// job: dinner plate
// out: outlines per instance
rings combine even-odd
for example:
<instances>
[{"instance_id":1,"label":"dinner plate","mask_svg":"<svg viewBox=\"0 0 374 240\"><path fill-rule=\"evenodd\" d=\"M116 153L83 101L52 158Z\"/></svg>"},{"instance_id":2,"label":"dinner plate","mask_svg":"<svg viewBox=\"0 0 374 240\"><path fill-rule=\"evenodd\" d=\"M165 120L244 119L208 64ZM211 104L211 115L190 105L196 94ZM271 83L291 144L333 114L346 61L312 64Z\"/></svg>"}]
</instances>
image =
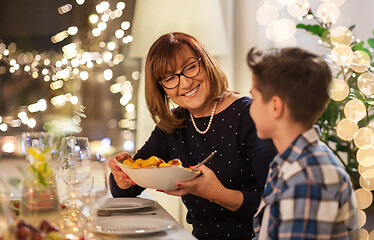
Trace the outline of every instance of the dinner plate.
<instances>
[{"instance_id":1,"label":"dinner plate","mask_svg":"<svg viewBox=\"0 0 374 240\"><path fill-rule=\"evenodd\" d=\"M127 210L132 210L139 209L151 206L155 204L155 201L143 198L108 198L99 209L99 210L104 211Z\"/></svg>"},{"instance_id":2,"label":"dinner plate","mask_svg":"<svg viewBox=\"0 0 374 240\"><path fill-rule=\"evenodd\" d=\"M99 218L95 221L94 230L96 233L119 236L130 235L147 234L159 232L173 228L174 223L171 221L162 219L145 217L131 217L115 216L117 217L103 218Z\"/></svg>"}]
</instances>

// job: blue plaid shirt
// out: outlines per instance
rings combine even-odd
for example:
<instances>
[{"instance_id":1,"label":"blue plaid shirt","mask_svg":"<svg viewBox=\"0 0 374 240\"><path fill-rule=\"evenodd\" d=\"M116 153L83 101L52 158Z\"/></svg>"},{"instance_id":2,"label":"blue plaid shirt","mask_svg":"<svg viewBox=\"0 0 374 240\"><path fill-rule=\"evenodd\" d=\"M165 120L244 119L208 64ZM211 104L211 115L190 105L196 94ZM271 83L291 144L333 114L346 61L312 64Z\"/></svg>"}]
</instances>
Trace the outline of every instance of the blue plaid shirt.
<instances>
[{"instance_id":1,"label":"blue plaid shirt","mask_svg":"<svg viewBox=\"0 0 374 240\"><path fill-rule=\"evenodd\" d=\"M317 128L312 128L296 138L290 146L281 154L276 156L270 167L266 184L260 206L254 218L255 239L353 239L357 237L358 222L357 213L357 201L348 175L342 165L330 149L320 140Z\"/></svg>"}]
</instances>

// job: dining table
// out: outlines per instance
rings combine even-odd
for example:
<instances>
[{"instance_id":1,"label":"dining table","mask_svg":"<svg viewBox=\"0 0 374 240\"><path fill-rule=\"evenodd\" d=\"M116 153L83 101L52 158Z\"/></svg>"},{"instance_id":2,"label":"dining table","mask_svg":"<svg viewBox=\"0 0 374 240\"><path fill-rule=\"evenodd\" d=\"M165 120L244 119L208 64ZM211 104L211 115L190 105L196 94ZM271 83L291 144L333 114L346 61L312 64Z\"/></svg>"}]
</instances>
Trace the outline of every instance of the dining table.
<instances>
[{"instance_id":1,"label":"dining table","mask_svg":"<svg viewBox=\"0 0 374 240\"><path fill-rule=\"evenodd\" d=\"M135 198L112 198L109 193L104 205L98 209L98 215L95 221L99 228L96 228L94 232L97 239L113 239L117 240L121 239L168 240L193 240L197 239L178 222L156 201L146 192ZM22 175L18 168L26 164L26 160L21 158L14 158L4 159L0 159L1 179L11 182L10 189L15 199L19 196L22 184ZM125 204L121 209L121 202ZM122 224L125 230L121 229ZM142 226L136 226L137 223Z\"/></svg>"}]
</instances>

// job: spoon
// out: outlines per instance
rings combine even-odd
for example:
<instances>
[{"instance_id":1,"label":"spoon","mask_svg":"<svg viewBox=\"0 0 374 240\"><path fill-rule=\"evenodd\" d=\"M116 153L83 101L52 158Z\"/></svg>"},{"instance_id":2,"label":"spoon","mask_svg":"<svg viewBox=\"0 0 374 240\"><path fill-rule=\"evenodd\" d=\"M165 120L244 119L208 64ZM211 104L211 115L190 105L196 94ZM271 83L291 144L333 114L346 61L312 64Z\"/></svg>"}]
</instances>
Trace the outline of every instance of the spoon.
<instances>
[{"instance_id":1,"label":"spoon","mask_svg":"<svg viewBox=\"0 0 374 240\"><path fill-rule=\"evenodd\" d=\"M194 171L195 170L203 164L210 160L215 155L213 154L217 153L217 150L214 150L210 155L201 162L194 166L195 167L189 168Z\"/></svg>"}]
</instances>

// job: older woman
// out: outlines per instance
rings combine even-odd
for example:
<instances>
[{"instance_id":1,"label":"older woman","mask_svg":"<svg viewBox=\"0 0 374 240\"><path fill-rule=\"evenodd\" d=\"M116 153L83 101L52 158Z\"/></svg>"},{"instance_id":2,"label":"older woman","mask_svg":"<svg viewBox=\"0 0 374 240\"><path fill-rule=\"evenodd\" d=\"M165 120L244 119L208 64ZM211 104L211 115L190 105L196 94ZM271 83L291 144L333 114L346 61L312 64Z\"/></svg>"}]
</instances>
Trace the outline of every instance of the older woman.
<instances>
[{"instance_id":1,"label":"older woman","mask_svg":"<svg viewBox=\"0 0 374 240\"><path fill-rule=\"evenodd\" d=\"M166 160L179 158L185 166L195 165L213 151L217 149L217 154L206 165L199 167L202 175L190 181L176 183L179 189L172 191L165 191L165 193L181 197L188 210L187 222L193 225L193 234L199 239L250 239L253 233L252 226L252 217L258 206L265 182L269 164L276 153L272 143L260 140L256 135L256 130L249 113L251 99L247 97L242 97L229 90L227 80L225 75L203 45L192 36L176 32L163 35L153 44L149 51L146 62L145 84L146 102L152 117L157 125L145 145L135 154L134 159L140 158L145 159L154 155ZM138 186L123 172L119 168L112 158L109 163L112 173L110 179L112 196L116 197L133 196L139 195L144 189ZM116 155L116 160L123 160L132 156L126 153L120 153ZM171 110L171 103L179 106Z\"/></svg>"}]
</instances>

